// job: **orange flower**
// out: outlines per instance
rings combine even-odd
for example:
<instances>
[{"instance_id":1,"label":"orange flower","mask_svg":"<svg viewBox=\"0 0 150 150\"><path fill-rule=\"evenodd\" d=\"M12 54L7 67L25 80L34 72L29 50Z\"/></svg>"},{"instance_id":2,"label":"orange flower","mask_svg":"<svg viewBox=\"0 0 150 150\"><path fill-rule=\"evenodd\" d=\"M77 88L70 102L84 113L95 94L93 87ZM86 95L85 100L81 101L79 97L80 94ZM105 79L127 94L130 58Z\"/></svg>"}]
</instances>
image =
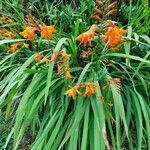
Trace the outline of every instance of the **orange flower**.
<instances>
[{"instance_id":1,"label":"orange flower","mask_svg":"<svg viewBox=\"0 0 150 150\"><path fill-rule=\"evenodd\" d=\"M91 47L91 41L93 40L95 35L95 31L97 26L95 24L93 25L92 25L88 31L83 33L76 38L77 41L80 41L80 44L83 44L83 46L86 46L88 42Z\"/></svg>"},{"instance_id":2,"label":"orange flower","mask_svg":"<svg viewBox=\"0 0 150 150\"><path fill-rule=\"evenodd\" d=\"M19 33L21 34L19 35L21 35L25 38L31 40L31 41L34 40L36 35L35 34L35 30L37 29L30 27L26 27L24 31Z\"/></svg>"},{"instance_id":3,"label":"orange flower","mask_svg":"<svg viewBox=\"0 0 150 150\"><path fill-rule=\"evenodd\" d=\"M41 61L44 57L44 55L37 52L35 52L35 59L37 62Z\"/></svg>"},{"instance_id":4,"label":"orange flower","mask_svg":"<svg viewBox=\"0 0 150 150\"><path fill-rule=\"evenodd\" d=\"M53 53L51 57L51 61L55 61L56 63L56 61L60 63L67 63L69 59L70 55L69 55L64 51L57 51L53 52Z\"/></svg>"},{"instance_id":5,"label":"orange flower","mask_svg":"<svg viewBox=\"0 0 150 150\"><path fill-rule=\"evenodd\" d=\"M64 51L63 50L61 54L62 56L61 61L59 62L66 63L67 63L69 59L70 55L69 55Z\"/></svg>"},{"instance_id":6,"label":"orange flower","mask_svg":"<svg viewBox=\"0 0 150 150\"><path fill-rule=\"evenodd\" d=\"M86 82L86 87L84 95L88 97L94 94L96 94L96 92L97 86L95 84L87 83Z\"/></svg>"},{"instance_id":7,"label":"orange flower","mask_svg":"<svg viewBox=\"0 0 150 150\"><path fill-rule=\"evenodd\" d=\"M44 55L37 52L35 54L35 60L41 64L47 64L51 61L44 56Z\"/></svg>"},{"instance_id":8,"label":"orange flower","mask_svg":"<svg viewBox=\"0 0 150 150\"><path fill-rule=\"evenodd\" d=\"M45 57L40 61L40 64L47 64L51 61Z\"/></svg>"},{"instance_id":9,"label":"orange flower","mask_svg":"<svg viewBox=\"0 0 150 150\"><path fill-rule=\"evenodd\" d=\"M115 22L111 20L107 20L106 22L109 26L114 27L115 27Z\"/></svg>"},{"instance_id":10,"label":"orange flower","mask_svg":"<svg viewBox=\"0 0 150 150\"><path fill-rule=\"evenodd\" d=\"M42 37L46 39L47 40L51 40L53 36L52 34L55 32L56 32L56 30L54 26L55 25L50 26L42 25L38 26L40 27Z\"/></svg>"},{"instance_id":11,"label":"orange flower","mask_svg":"<svg viewBox=\"0 0 150 150\"><path fill-rule=\"evenodd\" d=\"M67 66L65 66L65 73L66 71L65 78L67 79L71 79L72 77L72 75L70 73L70 68L67 64Z\"/></svg>"},{"instance_id":12,"label":"orange flower","mask_svg":"<svg viewBox=\"0 0 150 150\"><path fill-rule=\"evenodd\" d=\"M126 30L120 29L116 26L114 27L109 27L107 33L106 31L105 38L103 40L104 42L108 42L107 48L112 48L121 43L124 41L122 37L122 34L123 36L126 32Z\"/></svg>"},{"instance_id":13,"label":"orange flower","mask_svg":"<svg viewBox=\"0 0 150 150\"><path fill-rule=\"evenodd\" d=\"M81 92L79 90L80 87L81 86L77 85L72 88L66 91L65 94L66 95L70 97L72 97L73 101L74 100L76 99L77 94L81 94Z\"/></svg>"},{"instance_id":14,"label":"orange flower","mask_svg":"<svg viewBox=\"0 0 150 150\"><path fill-rule=\"evenodd\" d=\"M72 77L72 76L68 70L65 75L66 80L67 79L71 79Z\"/></svg>"},{"instance_id":15,"label":"orange flower","mask_svg":"<svg viewBox=\"0 0 150 150\"><path fill-rule=\"evenodd\" d=\"M23 43L22 47L25 48L29 48L29 44Z\"/></svg>"},{"instance_id":16,"label":"orange flower","mask_svg":"<svg viewBox=\"0 0 150 150\"><path fill-rule=\"evenodd\" d=\"M15 53L13 52L17 52L16 51L20 45L19 43L14 43L16 44L12 44L9 49L8 52Z\"/></svg>"}]
</instances>

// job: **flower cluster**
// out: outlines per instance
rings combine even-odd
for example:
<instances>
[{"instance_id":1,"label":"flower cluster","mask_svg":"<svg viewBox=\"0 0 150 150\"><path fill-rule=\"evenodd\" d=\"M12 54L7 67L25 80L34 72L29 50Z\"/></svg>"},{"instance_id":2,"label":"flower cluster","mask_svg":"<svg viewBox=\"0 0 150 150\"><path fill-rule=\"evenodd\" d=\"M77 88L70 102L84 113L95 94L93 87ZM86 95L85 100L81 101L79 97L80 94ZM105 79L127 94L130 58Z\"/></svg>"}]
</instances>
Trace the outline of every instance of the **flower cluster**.
<instances>
[{"instance_id":1,"label":"flower cluster","mask_svg":"<svg viewBox=\"0 0 150 150\"><path fill-rule=\"evenodd\" d=\"M106 30L103 27L104 24L105 26L105 23L109 25L109 27L108 27L106 32L105 33L105 37L102 41L107 43L107 48L110 49L117 50L119 49L115 48L116 46L124 41L122 36L127 32L125 30L121 29L115 25L113 21L109 20L107 20L105 19L109 16L117 13L117 9L115 8L118 2L116 1L110 1L106 3L101 2L100 0L96 0L95 3L98 6L93 9L94 14L95 15L91 17L95 20L100 20L103 22L100 24L102 28L99 29ZM99 7L101 8L98 8Z\"/></svg>"},{"instance_id":2,"label":"flower cluster","mask_svg":"<svg viewBox=\"0 0 150 150\"><path fill-rule=\"evenodd\" d=\"M19 47L19 43L14 43L16 44L12 44L10 47L8 51L9 52L13 53L16 52L16 51Z\"/></svg>"},{"instance_id":3,"label":"flower cluster","mask_svg":"<svg viewBox=\"0 0 150 150\"><path fill-rule=\"evenodd\" d=\"M44 24L42 26L39 21L40 20L38 20L32 16L31 15L27 15L25 16L26 20L26 27L24 31L19 33L21 34L19 35L21 35L25 38L31 40L31 41L35 39L36 35L36 32L39 32L43 38L47 40L51 40L53 36L53 33L56 32L55 26L53 25L48 26Z\"/></svg>"},{"instance_id":4,"label":"flower cluster","mask_svg":"<svg viewBox=\"0 0 150 150\"><path fill-rule=\"evenodd\" d=\"M37 31L41 33L41 36L47 40L51 40L53 36L53 33L57 31L56 30L54 26L53 25L51 26L43 25L39 25L39 27L33 27L27 26L23 32L20 32L20 36L21 35L25 38L31 40L31 41L35 39L36 35L35 32Z\"/></svg>"},{"instance_id":5,"label":"flower cluster","mask_svg":"<svg viewBox=\"0 0 150 150\"><path fill-rule=\"evenodd\" d=\"M91 17L95 20L100 21L100 20L109 16L117 13L118 12L117 9L113 8L117 5L118 2L116 1L113 2L109 4L110 3L105 3L105 4L99 0L96 0L95 3L95 4L98 6L93 9L94 15ZM99 7L101 8L98 8Z\"/></svg>"},{"instance_id":6,"label":"flower cluster","mask_svg":"<svg viewBox=\"0 0 150 150\"><path fill-rule=\"evenodd\" d=\"M83 95L87 97L88 97L92 95L96 94L97 86L95 83L89 82L84 82L86 83L82 83L78 84L65 92L65 95L70 97L74 100L75 100L78 94ZM84 93L79 90L82 89L83 89L84 87Z\"/></svg>"},{"instance_id":7,"label":"flower cluster","mask_svg":"<svg viewBox=\"0 0 150 150\"><path fill-rule=\"evenodd\" d=\"M42 54L38 52L35 53L35 61L39 63L40 64L47 64L54 61L56 63L57 67L57 74L59 75L64 74L65 78L68 79L72 78L72 76L70 72L70 68L68 64L69 62L69 58L70 56L64 51L54 51L50 59L49 59Z\"/></svg>"},{"instance_id":8,"label":"flower cluster","mask_svg":"<svg viewBox=\"0 0 150 150\"><path fill-rule=\"evenodd\" d=\"M49 59L42 54L38 52L35 52L35 61L41 64L47 64L51 61Z\"/></svg>"},{"instance_id":9,"label":"flower cluster","mask_svg":"<svg viewBox=\"0 0 150 150\"><path fill-rule=\"evenodd\" d=\"M12 38L16 36L14 33L6 29L2 28L0 28L0 37L7 37Z\"/></svg>"},{"instance_id":10,"label":"flower cluster","mask_svg":"<svg viewBox=\"0 0 150 150\"><path fill-rule=\"evenodd\" d=\"M69 63L69 59L70 55L69 55L64 51L54 51L54 52L51 57L51 61L54 61L57 65L57 74L60 75L61 75L61 73L65 74L65 78L69 79L73 77L72 76L70 73L70 68L68 64Z\"/></svg>"},{"instance_id":11,"label":"flower cluster","mask_svg":"<svg viewBox=\"0 0 150 150\"><path fill-rule=\"evenodd\" d=\"M5 23L8 24L16 23L12 20L12 19L6 16L0 16L0 20Z\"/></svg>"},{"instance_id":12,"label":"flower cluster","mask_svg":"<svg viewBox=\"0 0 150 150\"><path fill-rule=\"evenodd\" d=\"M114 22L110 20L108 20L104 23L110 26L106 29L108 31L106 31L104 39L102 41L107 43L107 48L110 49L115 49L115 45L116 46L121 43L124 42L123 36L126 32L126 30L120 29L120 28L116 26ZM81 45L82 43L84 47L85 46L89 43L89 46L91 46L91 42L94 38L96 34L95 32L97 25L93 24L95 25L92 25L88 31L81 34L75 39L78 41L80 41Z\"/></svg>"},{"instance_id":13,"label":"flower cluster","mask_svg":"<svg viewBox=\"0 0 150 150\"><path fill-rule=\"evenodd\" d=\"M16 35L12 32L4 28L0 27L0 37L3 37L14 38ZM6 24L10 24L15 23L12 19L6 16L0 16L0 21L1 21Z\"/></svg>"},{"instance_id":14,"label":"flower cluster","mask_svg":"<svg viewBox=\"0 0 150 150\"><path fill-rule=\"evenodd\" d=\"M8 49L8 53L14 53L20 48L28 48L29 46L29 44L23 43L14 43L13 45L12 43Z\"/></svg>"},{"instance_id":15,"label":"flower cluster","mask_svg":"<svg viewBox=\"0 0 150 150\"><path fill-rule=\"evenodd\" d=\"M113 24L113 22L109 21L108 22L110 26L109 25L108 30L105 34L105 38L103 40L104 42L108 42L107 47L108 49L113 48L119 44L123 42L124 42L123 37L122 37L126 32L126 30L121 29Z\"/></svg>"},{"instance_id":16,"label":"flower cluster","mask_svg":"<svg viewBox=\"0 0 150 150\"><path fill-rule=\"evenodd\" d=\"M80 56L82 58L86 58L93 55L94 53L93 49L89 48L85 50L83 50L81 51Z\"/></svg>"},{"instance_id":17,"label":"flower cluster","mask_svg":"<svg viewBox=\"0 0 150 150\"><path fill-rule=\"evenodd\" d=\"M117 78L107 78L104 80L110 84L114 84L115 87L118 93L120 93L121 87L121 78L119 77L115 77Z\"/></svg>"}]
</instances>

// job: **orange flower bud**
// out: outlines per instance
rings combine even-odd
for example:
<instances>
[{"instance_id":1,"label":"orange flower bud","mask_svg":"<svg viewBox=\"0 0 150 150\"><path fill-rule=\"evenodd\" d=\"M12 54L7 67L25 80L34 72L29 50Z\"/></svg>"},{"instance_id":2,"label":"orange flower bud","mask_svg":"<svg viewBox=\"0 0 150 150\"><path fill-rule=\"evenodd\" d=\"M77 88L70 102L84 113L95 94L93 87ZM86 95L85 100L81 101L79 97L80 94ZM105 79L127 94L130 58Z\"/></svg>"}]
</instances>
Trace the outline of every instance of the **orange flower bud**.
<instances>
[{"instance_id":1,"label":"orange flower bud","mask_svg":"<svg viewBox=\"0 0 150 150\"><path fill-rule=\"evenodd\" d=\"M115 27L115 22L114 22L111 20L107 20L106 22L109 26L114 27Z\"/></svg>"},{"instance_id":2,"label":"orange flower bud","mask_svg":"<svg viewBox=\"0 0 150 150\"><path fill-rule=\"evenodd\" d=\"M98 14L101 14L102 16L103 12L97 8L94 8L93 11Z\"/></svg>"},{"instance_id":3,"label":"orange flower bud","mask_svg":"<svg viewBox=\"0 0 150 150\"><path fill-rule=\"evenodd\" d=\"M101 1L97 0L95 2L95 3L100 6L104 6L104 5Z\"/></svg>"},{"instance_id":4,"label":"orange flower bud","mask_svg":"<svg viewBox=\"0 0 150 150\"><path fill-rule=\"evenodd\" d=\"M92 19L97 20L101 20L101 19L98 15L94 15L93 17L92 15Z\"/></svg>"},{"instance_id":5,"label":"orange flower bud","mask_svg":"<svg viewBox=\"0 0 150 150\"><path fill-rule=\"evenodd\" d=\"M107 13L106 16L112 15L117 13L119 11L117 9L113 9Z\"/></svg>"},{"instance_id":6,"label":"orange flower bud","mask_svg":"<svg viewBox=\"0 0 150 150\"><path fill-rule=\"evenodd\" d=\"M116 1L112 3L105 9L108 10L109 10L113 8L117 3L117 1Z\"/></svg>"}]
</instances>

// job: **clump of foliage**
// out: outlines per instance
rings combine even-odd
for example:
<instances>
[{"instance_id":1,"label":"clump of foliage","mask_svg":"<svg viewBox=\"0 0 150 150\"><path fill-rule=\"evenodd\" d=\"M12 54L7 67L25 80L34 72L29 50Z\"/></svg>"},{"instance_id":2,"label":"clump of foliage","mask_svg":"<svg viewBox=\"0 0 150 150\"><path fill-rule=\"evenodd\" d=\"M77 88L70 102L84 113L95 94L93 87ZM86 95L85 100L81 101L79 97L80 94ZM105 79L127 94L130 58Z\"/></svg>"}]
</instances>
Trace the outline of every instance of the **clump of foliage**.
<instances>
[{"instance_id":1,"label":"clump of foliage","mask_svg":"<svg viewBox=\"0 0 150 150\"><path fill-rule=\"evenodd\" d=\"M70 2L60 0L52 2L47 1L31 1L8 0L0 2L1 9L0 20L0 98L0 110L5 118L0 119L4 125L9 119L9 127L5 136L2 131L2 149L23 149L40 150L72 149L74 150L79 149L84 150L89 149L93 150L114 149L150 149L150 93L149 95L150 87L150 38L148 37L149 15L149 2L139 0L135 3L131 1L108 0L78 1L74 0ZM29 139L28 145L26 142ZM4 129L0 127L0 130Z\"/></svg>"}]
</instances>

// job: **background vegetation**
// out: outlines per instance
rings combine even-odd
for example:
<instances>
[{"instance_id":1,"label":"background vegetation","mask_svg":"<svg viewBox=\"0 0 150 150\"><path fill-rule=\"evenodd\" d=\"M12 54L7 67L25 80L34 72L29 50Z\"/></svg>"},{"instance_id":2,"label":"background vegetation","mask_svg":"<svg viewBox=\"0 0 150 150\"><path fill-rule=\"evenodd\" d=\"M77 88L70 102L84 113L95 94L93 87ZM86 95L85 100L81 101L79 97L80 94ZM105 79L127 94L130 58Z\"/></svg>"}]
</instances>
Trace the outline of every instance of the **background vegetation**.
<instances>
[{"instance_id":1,"label":"background vegetation","mask_svg":"<svg viewBox=\"0 0 150 150\"><path fill-rule=\"evenodd\" d=\"M96 36L92 41L92 46L83 47L76 39L79 35L88 30L92 24L103 25L103 21L96 21L91 18L94 15L93 8L98 7L93 0L74 0L70 1L60 0L56 0L52 1L48 0L26 0L22 1L18 0L0 0L0 31L6 29L15 34L15 37L9 37L0 35L0 145L1 149L17 149L46 150L68 149L74 150L79 149L84 150L89 149L93 150L114 149L114 150L129 149L133 150L150 149L150 40L149 36L150 28L150 12L148 0L139 0L135 1L131 0L117 1L117 14L105 18L114 20L119 27L127 30L127 34L124 36L125 42L117 46L118 51L107 49L107 44L101 41L105 34L101 31L96 32L101 36ZM66 64L70 66L71 79L67 79L64 75L65 71L60 75L57 74L57 62L50 62L46 64L41 64L35 61L35 52L39 52L50 59L54 51L60 51L62 50L70 55L69 60ZM55 25L57 30L51 41L43 39L38 31L35 40L31 41L23 38L19 33L23 31L27 25L38 24ZM78 95L75 100L63 94L73 86L91 82L98 87L96 93L88 97L82 95ZM21 44L29 44L29 47L20 46L13 54L9 52L11 45L17 42ZM9 22L1 18L4 16L10 18L13 22ZM114 1L103 0L102 2L106 5ZM82 88L81 92L85 91Z\"/></svg>"}]
</instances>

